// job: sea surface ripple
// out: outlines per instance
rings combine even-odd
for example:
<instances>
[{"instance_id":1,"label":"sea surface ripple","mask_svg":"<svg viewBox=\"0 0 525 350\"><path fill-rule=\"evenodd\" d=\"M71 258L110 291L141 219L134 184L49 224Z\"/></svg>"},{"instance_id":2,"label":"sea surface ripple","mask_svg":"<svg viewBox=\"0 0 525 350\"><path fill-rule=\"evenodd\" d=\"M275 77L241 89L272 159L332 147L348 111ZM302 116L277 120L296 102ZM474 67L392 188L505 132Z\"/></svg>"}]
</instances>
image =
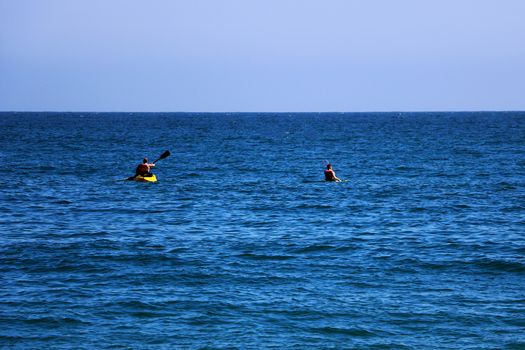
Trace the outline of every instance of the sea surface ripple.
<instances>
[{"instance_id":1,"label":"sea surface ripple","mask_svg":"<svg viewBox=\"0 0 525 350\"><path fill-rule=\"evenodd\" d=\"M525 112L474 113L192 113L0 113L0 157L3 169L0 185L2 212L0 240L0 348L18 349L525 349ZM144 156L154 159L168 148L173 155L156 163L158 183L124 182ZM331 162L342 183L327 183L322 180L325 161Z\"/></svg>"}]
</instances>

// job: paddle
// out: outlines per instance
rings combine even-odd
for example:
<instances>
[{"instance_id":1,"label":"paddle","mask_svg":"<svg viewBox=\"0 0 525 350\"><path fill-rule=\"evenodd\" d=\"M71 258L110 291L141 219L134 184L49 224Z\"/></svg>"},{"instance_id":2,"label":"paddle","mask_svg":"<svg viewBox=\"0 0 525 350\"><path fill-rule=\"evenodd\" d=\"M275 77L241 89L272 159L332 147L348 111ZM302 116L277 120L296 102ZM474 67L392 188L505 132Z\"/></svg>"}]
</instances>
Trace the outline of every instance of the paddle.
<instances>
[{"instance_id":1,"label":"paddle","mask_svg":"<svg viewBox=\"0 0 525 350\"><path fill-rule=\"evenodd\" d=\"M168 150L164 152L163 152L158 159L153 162L154 165L157 161L167 158L171 154L169 150Z\"/></svg>"}]
</instances>

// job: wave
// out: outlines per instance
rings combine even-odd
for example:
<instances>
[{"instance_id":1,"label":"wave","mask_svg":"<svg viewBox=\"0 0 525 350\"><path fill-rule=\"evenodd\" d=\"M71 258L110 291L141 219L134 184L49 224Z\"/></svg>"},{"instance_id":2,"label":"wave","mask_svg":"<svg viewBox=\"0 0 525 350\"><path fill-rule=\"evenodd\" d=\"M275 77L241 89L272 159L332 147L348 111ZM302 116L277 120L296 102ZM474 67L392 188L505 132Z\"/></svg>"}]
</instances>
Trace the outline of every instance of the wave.
<instances>
[{"instance_id":1,"label":"wave","mask_svg":"<svg viewBox=\"0 0 525 350\"><path fill-rule=\"evenodd\" d=\"M421 268L435 270L460 269L464 271L466 269L473 268L479 272L509 272L518 273L525 272L525 263L517 261L512 261L501 259L493 259L489 258L466 260L434 261L425 261L415 258L405 258L398 261L394 269L399 269L408 271L415 268Z\"/></svg>"},{"instance_id":2,"label":"wave","mask_svg":"<svg viewBox=\"0 0 525 350\"><path fill-rule=\"evenodd\" d=\"M65 325L88 325L92 323L75 318L69 317L55 317L45 316L43 317L36 317L24 319L18 318L15 320L21 321L28 324L35 324L44 326L53 327Z\"/></svg>"},{"instance_id":3,"label":"wave","mask_svg":"<svg viewBox=\"0 0 525 350\"><path fill-rule=\"evenodd\" d=\"M295 209L313 209L332 210L337 208L333 205L315 204L300 204L296 206Z\"/></svg>"},{"instance_id":4,"label":"wave","mask_svg":"<svg viewBox=\"0 0 525 350\"><path fill-rule=\"evenodd\" d=\"M288 255L272 255L258 254L248 253L238 254L237 256L242 258L254 260L288 260L296 258L296 257Z\"/></svg>"},{"instance_id":5,"label":"wave","mask_svg":"<svg viewBox=\"0 0 525 350\"><path fill-rule=\"evenodd\" d=\"M347 335L355 337L372 337L378 335L374 332L359 328L347 328L339 327L325 326L327 327L313 328L309 329L313 332L327 334L336 334Z\"/></svg>"},{"instance_id":6,"label":"wave","mask_svg":"<svg viewBox=\"0 0 525 350\"><path fill-rule=\"evenodd\" d=\"M306 247L295 249L294 252L300 254L304 253L321 252L335 249L337 247L330 245L315 244Z\"/></svg>"},{"instance_id":7,"label":"wave","mask_svg":"<svg viewBox=\"0 0 525 350\"><path fill-rule=\"evenodd\" d=\"M523 262L503 260L504 259L479 259L481 260L476 260L468 264L472 264L477 267L484 269L496 271L511 272L525 272L525 263Z\"/></svg>"}]
</instances>

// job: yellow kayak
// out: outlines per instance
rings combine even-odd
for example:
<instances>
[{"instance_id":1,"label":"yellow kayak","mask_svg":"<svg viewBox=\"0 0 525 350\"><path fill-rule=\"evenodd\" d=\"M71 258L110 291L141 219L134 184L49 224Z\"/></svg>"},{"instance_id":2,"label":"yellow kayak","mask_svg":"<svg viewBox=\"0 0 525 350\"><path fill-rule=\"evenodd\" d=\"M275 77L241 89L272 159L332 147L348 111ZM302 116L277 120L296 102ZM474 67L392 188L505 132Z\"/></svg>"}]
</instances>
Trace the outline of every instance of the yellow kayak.
<instances>
[{"instance_id":1,"label":"yellow kayak","mask_svg":"<svg viewBox=\"0 0 525 350\"><path fill-rule=\"evenodd\" d=\"M130 177L128 180L130 180L138 182L156 182L157 180L156 176L153 173L153 175L145 177L143 176Z\"/></svg>"}]
</instances>

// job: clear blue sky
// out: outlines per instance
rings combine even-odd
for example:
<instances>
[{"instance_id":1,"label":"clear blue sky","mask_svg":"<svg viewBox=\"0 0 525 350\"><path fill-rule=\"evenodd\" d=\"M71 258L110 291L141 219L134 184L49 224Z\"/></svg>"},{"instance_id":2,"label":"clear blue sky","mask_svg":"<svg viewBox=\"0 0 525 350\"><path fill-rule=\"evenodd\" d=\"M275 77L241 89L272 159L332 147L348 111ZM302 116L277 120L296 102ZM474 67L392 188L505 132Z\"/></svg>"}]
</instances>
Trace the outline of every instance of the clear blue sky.
<instances>
[{"instance_id":1,"label":"clear blue sky","mask_svg":"<svg viewBox=\"0 0 525 350\"><path fill-rule=\"evenodd\" d=\"M525 110L525 1L521 0L395 0L150 0L0 0L0 110L8 111L386 111L473 110Z\"/></svg>"}]
</instances>

